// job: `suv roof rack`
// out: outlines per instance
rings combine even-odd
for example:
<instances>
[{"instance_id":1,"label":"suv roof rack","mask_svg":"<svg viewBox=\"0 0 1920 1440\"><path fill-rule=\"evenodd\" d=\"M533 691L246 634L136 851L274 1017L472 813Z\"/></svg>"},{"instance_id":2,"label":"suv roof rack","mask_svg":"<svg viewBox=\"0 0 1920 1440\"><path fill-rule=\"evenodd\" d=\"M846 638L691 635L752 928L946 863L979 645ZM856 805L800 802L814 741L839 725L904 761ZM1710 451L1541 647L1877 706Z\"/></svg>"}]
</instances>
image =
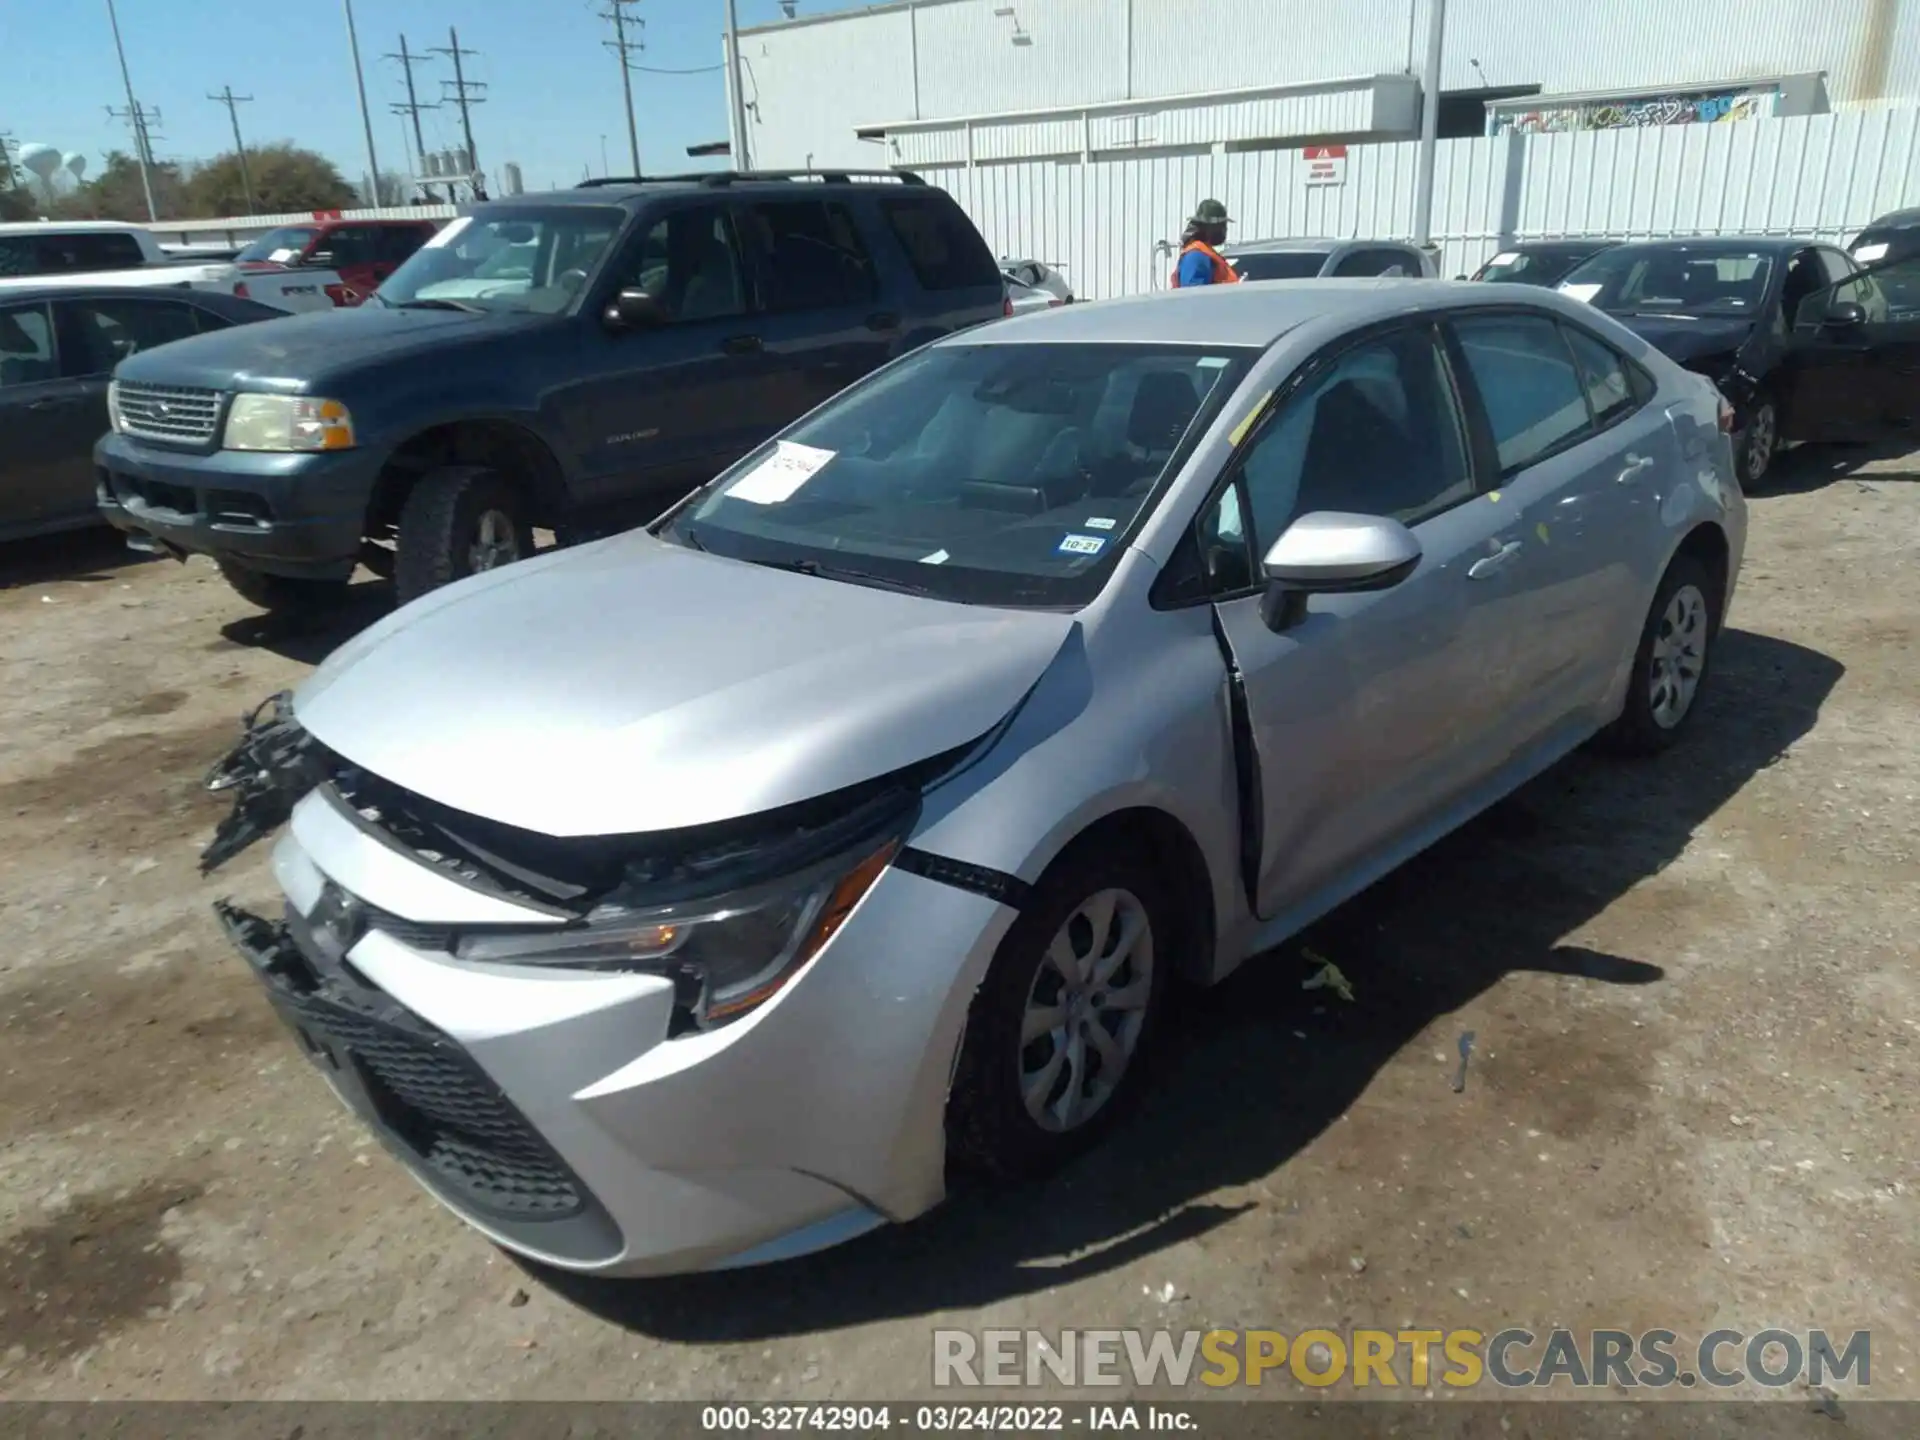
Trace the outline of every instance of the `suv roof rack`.
<instances>
[{"instance_id":1,"label":"suv roof rack","mask_svg":"<svg viewBox=\"0 0 1920 1440\"><path fill-rule=\"evenodd\" d=\"M885 179L909 186L923 186L926 182L918 173L909 170L806 169L794 171L737 171L729 170L625 176L591 177L580 182L575 188L592 188L635 185L650 183L696 183L712 188L723 188L739 183L815 180L825 183L847 183L854 180Z\"/></svg>"}]
</instances>

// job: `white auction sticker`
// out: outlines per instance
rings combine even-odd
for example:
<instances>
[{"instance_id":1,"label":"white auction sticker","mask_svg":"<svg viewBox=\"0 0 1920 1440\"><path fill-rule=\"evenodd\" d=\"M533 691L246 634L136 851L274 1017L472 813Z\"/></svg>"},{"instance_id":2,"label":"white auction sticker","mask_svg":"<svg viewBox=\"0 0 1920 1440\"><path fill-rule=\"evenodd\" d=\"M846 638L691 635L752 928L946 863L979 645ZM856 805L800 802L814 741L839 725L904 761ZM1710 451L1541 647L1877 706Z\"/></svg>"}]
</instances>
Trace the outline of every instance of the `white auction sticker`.
<instances>
[{"instance_id":1,"label":"white auction sticker","mask_svg":"<svg viewBox=\"0 0 1920 1440\"><path fill-rule=\"evenodd\" d=\"M1489 267L1511 265L1521 258L1517 252L1502 252L1493 256L1487 263Z\"/></svg>"},{"instance_id":2,"label":"white auction sticker","mask_svg":"<svg viewBox=\"0 0 1920 1440\"><path fill-rule=\"evenodd\" d=\"M462 234L472 223L472 216L461 216L453 219L426 241L422 248L440 248L450 244Z\"/></svg>"},{"instance_id":3,"label":"white auction sticker","mask_svg":"<svg viewBox=\"0 0 1920 1440\"><path fill-rule=\"evenodd\" d=\"M1857 247L1852 253L1852 258L1857 262L1864 264L1873 262L1883 258L1887 253L1890 246L1886 243L1872 243Z\"/></svg>"},{"instance_id":4,"label":"white auction sticker","mask_svg":"<svg viewBox=\"0 0 1920 1440\"><path fill-rule=\"evenodd\" d=\"M726 497L761 504L778 504L788 499L814 475L834 459L837 452L783 440L776 443L775 451L757 467L730 485L723 493Z\"/></svg>"},{"instance_id":5,"label":"white auction sticker","mask_svg":"<svg viewBox=\"0 0 1920 1440\"><path fill-rule=\"evenodd\" d=\"M1579 301L1590 302L1603 287L1601 283L1563 283L1557 287L1559 291Z\"/></svg>"}]
</instances>

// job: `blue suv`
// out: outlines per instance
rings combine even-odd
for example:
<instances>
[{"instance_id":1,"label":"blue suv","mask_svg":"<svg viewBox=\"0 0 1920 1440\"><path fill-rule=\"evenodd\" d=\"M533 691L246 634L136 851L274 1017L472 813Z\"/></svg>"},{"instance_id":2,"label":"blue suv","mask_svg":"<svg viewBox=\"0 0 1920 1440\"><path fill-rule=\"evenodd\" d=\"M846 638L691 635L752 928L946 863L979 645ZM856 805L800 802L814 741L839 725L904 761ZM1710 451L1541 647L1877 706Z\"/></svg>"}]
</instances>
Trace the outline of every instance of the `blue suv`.
<instances>
[{"instance_id":1,"label":"blue suv","mask_svg":"<svg viewBox=\"0 0 1920 1440\"><path fill-rule=\"evenodd\" d=\"M338 596L358 563L394 579L402 602L450 581L529 555L536 527L571 537L647 520L784 426L876 367L939 336L1001 316L1006 292L993 254L951 197L907 171L796 174L751 172L592 181L574 190L476 203L447 224L357 308L322 311L187 339L122 361L109 392L112 431L95 448L99 506L135 547L173 555L208 554L243 597L268 610L306 608Z\"/></svg>"}]
</instances>

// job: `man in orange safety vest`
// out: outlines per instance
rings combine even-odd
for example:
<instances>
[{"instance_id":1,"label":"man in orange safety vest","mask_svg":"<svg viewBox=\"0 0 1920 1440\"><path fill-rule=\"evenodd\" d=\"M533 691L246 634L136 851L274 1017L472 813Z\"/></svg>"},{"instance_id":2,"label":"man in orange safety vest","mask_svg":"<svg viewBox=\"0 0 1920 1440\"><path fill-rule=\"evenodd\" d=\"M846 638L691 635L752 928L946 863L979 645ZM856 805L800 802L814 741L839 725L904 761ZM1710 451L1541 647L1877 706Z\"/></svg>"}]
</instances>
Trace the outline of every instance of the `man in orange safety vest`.
<instances>
[{"instance_id":1,"label":"man in orange safety vest","mask_svg":"<svg viewBox=\"0 0 1920 1440\"><path fill-rule=\"evenodd\" d=\"M1238 283L1242 279L1220 253L1218 247L1224 245L1230 218L1224 205L1214 198L1201 201L1184 232L1178 263L1169 283L1175 288L1214 284Z\"/></svg>"}]
</instances>

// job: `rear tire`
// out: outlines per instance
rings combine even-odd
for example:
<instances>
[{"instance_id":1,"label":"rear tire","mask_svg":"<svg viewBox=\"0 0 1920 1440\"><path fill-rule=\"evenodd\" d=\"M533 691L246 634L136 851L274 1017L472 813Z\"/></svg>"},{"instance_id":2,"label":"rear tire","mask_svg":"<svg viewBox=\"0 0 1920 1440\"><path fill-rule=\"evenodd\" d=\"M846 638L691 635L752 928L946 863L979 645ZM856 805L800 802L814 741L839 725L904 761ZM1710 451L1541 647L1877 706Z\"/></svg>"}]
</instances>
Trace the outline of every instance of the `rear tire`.
<instances>
[{"instance_id":1,"label":"rear tire","mask_svg":"<svg viewBox=\"0 0 1920 1440\"><path fill-rule=\"evenodd\" d=\"M1142 1068L1162 1010L1180 927L1165 881L1141 854L1089 846L1057 860L1003 940L971 1007L947 1111L949 1153L958 1164L1004 1179L1042 1175L1093 1145L1140 1092Z\"/></svg>"},{"instance_id":2,"label":"rear tire","mask_svg":"<svg viewBox=\"0 0 1920 1440\"><path fill-rule=\"evenodd\" d=\"M223 578L243 598L256 607L282 616L323 613L339 606L345 598L349 582L345 579L334 580L288 577L259 571L229 559L220 558L215 561Z\"/></svg>"},{"instance_id":3,"label":"rear tire","mask_svg":"<svg viewBox=\"0 0 1920 1440\"><path fill-rule=\"evenodd\" d=\"M1743 490L1749 490L1766 478L1779 451L1778 419L1777 409L1771 397L1763 393L1756 397L1743 428L1735 435L1736 476Z\"/></svg>"},{"instance_id":4,"label":"rear tire","mask_svg":"<svg viewBox=\"0 0 1920 1440\"><path fill-rule=\"evenodd\" d=\"M395 563L395 596L401 605L455 580L528 557L534 549L521 494L502 474L487 467L459 466L435 470L422 477L407 496L399 519Z\"/></svg>"},{"instance_id":5,"label":"rear tire","mask_svg":"<svg viewBox=\"0 0 1920 1440\"><path fill-rule=\"evenodd\" d=\"M1623 714L1597 736L1602 748L1624 755L1652 755L1673 745L1698 709L1709 675L1712 644L1718 634L1722 600L1712 570L1693 555L1676 555L1657 589L1636 651Z\"/></svg>"}]
</instances>

